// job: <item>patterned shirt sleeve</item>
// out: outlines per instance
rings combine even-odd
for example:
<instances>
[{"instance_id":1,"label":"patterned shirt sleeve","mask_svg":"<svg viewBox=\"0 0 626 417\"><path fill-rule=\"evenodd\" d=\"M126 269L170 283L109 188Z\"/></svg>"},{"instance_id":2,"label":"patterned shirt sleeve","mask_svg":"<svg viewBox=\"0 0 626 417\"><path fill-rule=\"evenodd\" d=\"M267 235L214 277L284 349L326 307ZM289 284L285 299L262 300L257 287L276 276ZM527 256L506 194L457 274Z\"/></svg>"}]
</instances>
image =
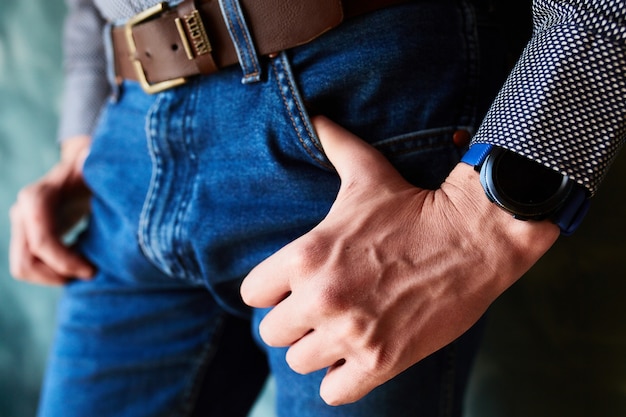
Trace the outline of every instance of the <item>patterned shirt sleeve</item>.
<instances>
[{"instance_id":1,"label":"patterned shirt sleeve","mask_svg":"<svg viewBox=\"0 0 626 417\"><path fill-rule=\"evenodd\" d=\"M533 6L533 35L472 141L497 145L526 156L568 176L594 194L626 138L626 0L535 0Z\"/></svg>"},{"instance_id":2,"label":"patterned shirt sleeve","mask_svg":"<svg viewBox=\"0 0 626 417\"><path fill-rule=\"evenodd\" d=\"M63 45L64 51L64 69L65 73L63 102L58 137L60 141L76 135L91 134L101 109L110 90L106 75L106 58L104 49L103 34L104 21L100 14L91 0L67 0L68 12L64 25Z\"/></svg>"}]
</instances>

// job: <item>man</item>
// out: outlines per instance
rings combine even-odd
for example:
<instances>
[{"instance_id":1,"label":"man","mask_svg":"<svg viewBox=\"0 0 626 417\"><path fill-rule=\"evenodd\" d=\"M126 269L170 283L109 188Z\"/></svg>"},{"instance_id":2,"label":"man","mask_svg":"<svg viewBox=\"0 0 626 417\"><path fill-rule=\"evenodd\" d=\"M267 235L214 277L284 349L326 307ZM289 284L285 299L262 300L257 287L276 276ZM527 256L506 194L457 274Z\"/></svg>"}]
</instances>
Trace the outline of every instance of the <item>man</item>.
<instances>
[{"instance_id":1,"label":"man","mask_svg":"<svg viewBox=\"0 0 626 417\"><path fill-rule=\"evenodd\" d=\"M463 163L457 160L484 107L505 58L488 8L463 2L421 2L387 5L351 15L350 1L341 6L348 19L312 42L288 44L287 52L263 51L266 40L256 22L264 3L218 2L196 14L187 3L168 9L110 7L77 1L71 7L69 34L100 33L102 14L112 23L113 71L123 82L94 129L89 121L80 126L83 103L96 103L102 95L80 92L80 79L105 80L88 66L103 67L103 48L70 47L69 97L64 124L63 161L39 182L25 189L12 211L13 233L11 260L14 275L39 283L70 282L60 312L60 335L52 356L41 413L54 416L71 398L74 415L86 415L98 403L100 415L192 415L243 415L257 390L240 388L243 380L258 388L265 370L251 349L232 350L250 344L232 314L245 314L234 290L247 274L240 291L245 302L255 308L252 320L266 344L290 349L266 349L278 386L279 415L457 415L479 328L473 327L492 301L534 264L560 235L573 232L624 137L624 51L626 6L621 2L535 2L534 36L481 126ZM185 45L172 44L168 54L186 54L206 76L165 78L180 85L161 89L153 73L166 67L163 47L153 48L154 21L175 21ZM92 192L91 224L78 242L79 254L59 243L60 224L51 207L62 207L68 198L80 202ZM235 69L218 47L207 62L206 40L226 38L240 67ZM198 32L197 16L223 16L224 37L212 26ZM168 383L151 384L152 373ZM82 380L84 392L69 393ZM523 173L521 185L509 168Z\"/></svg>"}]
</instances>

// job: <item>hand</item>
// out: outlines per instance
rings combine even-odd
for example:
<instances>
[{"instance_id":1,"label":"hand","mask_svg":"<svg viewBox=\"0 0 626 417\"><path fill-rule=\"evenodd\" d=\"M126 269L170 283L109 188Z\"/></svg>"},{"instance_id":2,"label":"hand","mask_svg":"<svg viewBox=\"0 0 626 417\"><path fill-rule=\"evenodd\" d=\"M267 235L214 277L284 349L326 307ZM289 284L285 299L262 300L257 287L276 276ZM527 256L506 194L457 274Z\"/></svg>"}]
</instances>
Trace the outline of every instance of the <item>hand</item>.
<instances>
[{"instance_id":1,"label":"hand","mask_svg":"<svg viewBox=\"0 0 626 417\"><path fill-rule=\"evenodd\" d=\"M494 299L530 268L559 236L558 227L548 222L527 222L516 220L487 200L473 168L459 163L440 189L434 191L417 188L406 182L386 159L372 147L321 116L313 121L326 153L341 177L342 184L336 200L326 218L313 230L285 247L256 267L243 282L241 292L244 301L252 307L274 307L260 324L261 337L270 346L289 346L286 359L292 369L302 374L328 368L320 388L320 395L328 404L337 405L356 401L373 389L458 337L477 321Z\"/></svg>"},{"instance_id":2,"label":"hand","mask_svg":"<svg viewBox=\"0 0 626 417\"><path fill-rule=\"evenodd\" d=\"M82 166L90 145L90 137L81 136L63 141L61 160L44 176L34 183L23 188L19 193L16 201L10 210L11 228L11 238L9 252L9 260L11 273L15 278L34 283L50 285L62 284L73 278L89 279L95 272L93 266L70 248L63 244L62 238L89 210L89 192L83 181Z\"/></svg>"}]
</instances>

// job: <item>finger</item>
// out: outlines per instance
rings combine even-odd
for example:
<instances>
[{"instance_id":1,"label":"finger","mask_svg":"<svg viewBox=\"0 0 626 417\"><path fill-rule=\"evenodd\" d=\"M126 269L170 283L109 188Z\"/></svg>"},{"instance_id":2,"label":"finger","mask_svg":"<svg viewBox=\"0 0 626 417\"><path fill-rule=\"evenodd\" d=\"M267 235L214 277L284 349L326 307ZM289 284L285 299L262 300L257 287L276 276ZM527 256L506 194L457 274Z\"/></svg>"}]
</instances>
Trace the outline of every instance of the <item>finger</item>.
<instances>
[{"instance_id":1,"label":"finger","mask_svg":"<svg viewBox=\"0 0 626 417\"><path fill-rule=\"evenodd\" d=\"M320 386L320 395L325 402L330 405L335 406L352 403L358 401L379 385L386 381L380 381L373 379L371 375L363 372L362 368L356 360L350 360L349 358L345 361L337 364L330 367Z\"/></svg>"},{"instance_id":2,"label":"finger","mask_svg":"<svg viewBox=\"0 0 626 417\"><path fill-rule=\"evenodd\" d=\"M332 342L323 331L319 331L313 330L299 340L288 349L286 356L286 360L291 369L300 374L306 374L330 367L343 360L343 353L340 348L341 344Z\"/></svg>"},{"instance_id":3,"label":"finger","mask_svg":"<svg viewBox=\"0 0 626 417\"><path fill-rule=\"evenodd\" d=\"M327 156L344 182L358 179L363 182L365 175L387 178L389 175L398 176L397 172L385 157L373 147L358 137L324 116L314 116L312 122Z\"/></svg>"},{"instance_id":4,"label":"finger","mask_svg":"<svg viewBox=\"0 0 626 417\"><path fill-rule=\"evenodd\" d=\"M32 231L29 241L34 241L36 246L31 249L38 259L52 270L63 276L87 280L92 278L95 273L95 269L86 259L63 244L55 237Z\"/></svg>"},{"instance_id":5,"label":"finger","mask_svg":"<svg viewBox=\"0 0 626 417\"><path fill-rule=\"evenodd\" d=\"M259 333L264 342L270 346L275 347L280 347L289 346L295 343L310 332L314 323L311 318L312 314L310 303L302 300L296 294L292 294L280 302L271 310L267 314L261 322L259 326Z\"/></svg>"},{"instance_id":6,"label":"finger","mask_svg":"<svg viewBox=\"0 0 626 417\"><path fill-rule=\"evenodd\" d=\"M259 264L246 276L241 285L240 289L240 293L244 302L251 307L264 308L273 307L279 303L289 295L291 290L290 279L293 269L291 266L293 262L292 249L292 244L286 246Z\"/></svg>"},{"instance_id":7,"label":"finger","mask_svg":"<svg viewBox=\"0 0 626 417\"><path fill-rule=\"evenodd\" d=\"M13 228L11 235L9 246L9 265L11 274L17 279L39 284L50 285L59 285L68 281L68 278L58 274L34 257L31 254L26 244L26 240L20 228Z\"/></svg>"},{"instance_id":8,"label":"finger","mask_svg":"<svg viewBox=\"0 0 626 417\"><path fill-rule=\"evenodd\" d=\"M36 258L25 258L22 259L22 265L21 267L24 272L24 276L13 275L17 278L27 283L51 286L57 286L65 284L73 279L71 277L63 276L58 274Z\"/></svg>"},{"instance_id":9,"label":"finger","mask_svg":"<svg viewBox=\"0 0 626 417\"><path fill-rule=\"evenodd\" d=\"M46 210L37 210L41 205L33 204L30 212L26 210L24 214L17 213L20 208L14 207L13 233L23 236L25 250L57 274L68 278L72 277L86 279L92 278L96 270L89 262L62 243L56 233L51 217ZM33 221L26 221L26 219L36 219Z\"/></svg>"}]
</instances>

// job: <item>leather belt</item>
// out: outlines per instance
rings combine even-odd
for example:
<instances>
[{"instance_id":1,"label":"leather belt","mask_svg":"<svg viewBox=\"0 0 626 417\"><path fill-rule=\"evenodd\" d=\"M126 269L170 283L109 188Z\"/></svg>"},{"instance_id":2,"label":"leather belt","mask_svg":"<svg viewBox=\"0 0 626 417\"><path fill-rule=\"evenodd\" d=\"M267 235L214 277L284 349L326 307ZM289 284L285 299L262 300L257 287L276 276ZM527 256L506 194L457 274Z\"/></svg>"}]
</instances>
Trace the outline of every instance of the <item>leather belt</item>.
<instances>
[{"instance_id":1,"label":"leather belt","mask_svg":"<svg viewBox=\"0 0 626 417\"><path fill-rule=\"evenodd\" d=\"M124 26L117 26L111 29L115 63L115 72L119 83L123 78L139 81L146 93L154 93L186 83L188 77L201 74L210 74L238 62L237 52L229 34L228 23L223 19L218 0L186 0L173 8L162 2L132 17ZM262 56L272 55L281 51L305 44L338 25L345 19L397 4L406 3L411 0L240 0L257 53Z\"/></svg>"}]
</instances>

